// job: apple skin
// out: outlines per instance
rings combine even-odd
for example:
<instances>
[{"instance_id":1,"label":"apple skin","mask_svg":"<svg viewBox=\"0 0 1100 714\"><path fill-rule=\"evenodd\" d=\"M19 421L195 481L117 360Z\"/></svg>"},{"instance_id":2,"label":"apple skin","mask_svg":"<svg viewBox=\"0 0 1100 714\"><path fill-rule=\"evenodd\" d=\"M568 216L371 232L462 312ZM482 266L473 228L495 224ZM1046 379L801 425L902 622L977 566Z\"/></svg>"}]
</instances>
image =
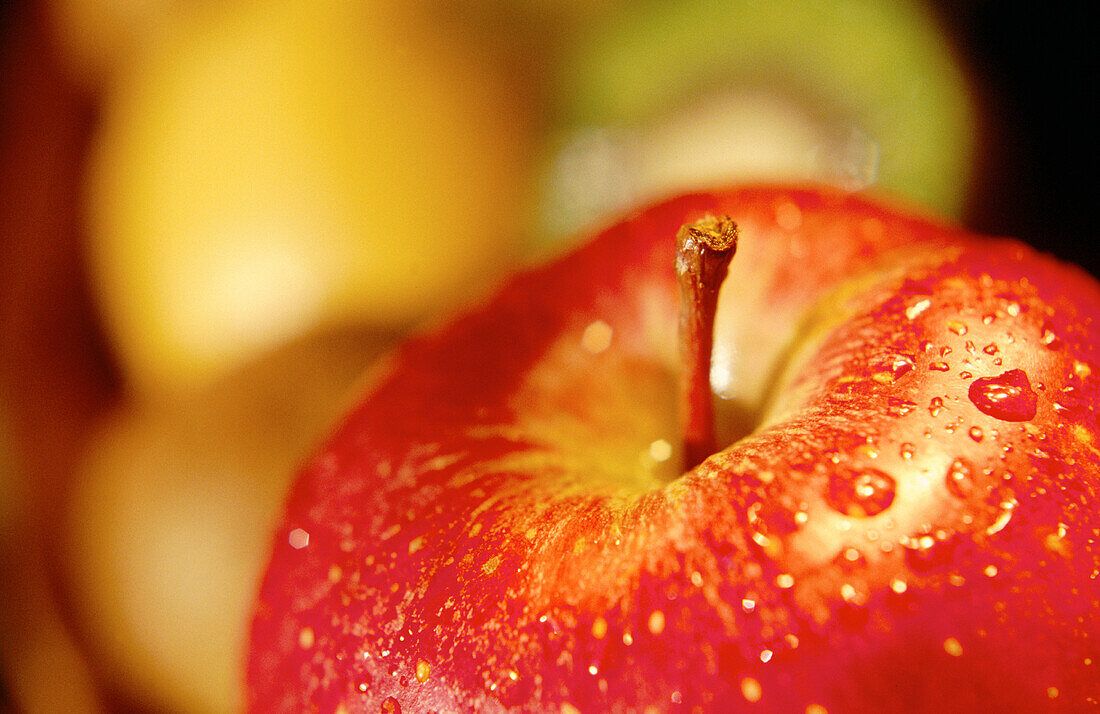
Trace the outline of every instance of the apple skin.
<instances>
[{"instance_id":1,"label":"apple skin","mask_svg":"<svg viewBox=\"0 0 1100 714\"><path fill-rule=\"evenodd\" d=\"M763 711L784 712L1075 711L1097 702L1100 628L1096 382L1100 289L1091 277L1012 240L978 237L858 195L823 188L760 186L678 198L636 214L560 261L518 277L485 306L402 346L390 369L301 474L289 497L254 618L247 671L249 711ZM682 476L677 467L676 334L678 295L672 268L675 230L706 212L729 214L741 226L741 242L718 306L713 376L727 447Z\"/></svg>"}]
</instances>

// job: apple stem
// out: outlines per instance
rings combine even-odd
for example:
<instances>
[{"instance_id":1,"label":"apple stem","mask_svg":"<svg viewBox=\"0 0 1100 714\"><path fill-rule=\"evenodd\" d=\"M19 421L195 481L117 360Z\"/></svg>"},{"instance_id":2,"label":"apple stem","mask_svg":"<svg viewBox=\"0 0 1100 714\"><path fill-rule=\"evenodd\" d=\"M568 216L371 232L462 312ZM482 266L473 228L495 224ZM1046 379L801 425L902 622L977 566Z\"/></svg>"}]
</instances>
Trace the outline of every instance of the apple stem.
<instances>
[{"instance_id":1,"label":"apple stem","mask_svg":"<svg viewBox=\"0 0 1100 714\"><path fill-rule=\"evenodd\" d=\"M679 335L682 367L680 396L685 469L694 468L717 450L716 444L714 411L710 378L715 316L719 290L727 275L729 264L736 250L738 231L736 223L727 216L716 217L708 214L695 222L682 225L677 234L676 272L681 292Z\"/></svg>"}]
</instances>

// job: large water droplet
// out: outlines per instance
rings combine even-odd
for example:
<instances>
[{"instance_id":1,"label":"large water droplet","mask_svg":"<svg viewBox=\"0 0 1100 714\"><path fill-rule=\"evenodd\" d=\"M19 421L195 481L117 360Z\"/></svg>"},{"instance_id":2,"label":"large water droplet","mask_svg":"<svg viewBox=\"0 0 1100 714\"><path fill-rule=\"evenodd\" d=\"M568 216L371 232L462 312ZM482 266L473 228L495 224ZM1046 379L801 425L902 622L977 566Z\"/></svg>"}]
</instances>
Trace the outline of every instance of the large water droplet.
<instances>
[{"instance_id":1,"label":"large water droplet","mask_svg":"<svg viewBox=\"0 0 1100 714\"><path fill-rule=\"evenodd\" d=\"M1037 409L1037 396L1032 389L1026 373L1020 369L1013 369L995 377L979 378L971 384L968 394L969 398L979 410L988 415L1004 421L1027 421L1035 417Z\"/></svg>"},{"instance_id":2,"label":"large water droplet","mask_svg":"<svg viewBox=\"0 0 1100 714\"><path fill-rule=\"evenodd\" d=\"M838 512L854 517L870 517L882 512L891 505L896 495L896 481L890 476L875 469L863 469L858 471L840 470L830 475L826 497L827 503Z\"/></svg>"}]
</instances>

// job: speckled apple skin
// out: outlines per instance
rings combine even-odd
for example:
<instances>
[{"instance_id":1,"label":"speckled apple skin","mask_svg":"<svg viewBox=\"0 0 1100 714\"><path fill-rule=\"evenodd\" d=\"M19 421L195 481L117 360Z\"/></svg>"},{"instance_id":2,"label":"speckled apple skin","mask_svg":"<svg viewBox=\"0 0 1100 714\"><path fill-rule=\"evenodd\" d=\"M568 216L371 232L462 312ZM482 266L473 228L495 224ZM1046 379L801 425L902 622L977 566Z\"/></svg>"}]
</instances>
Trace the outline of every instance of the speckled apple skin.
<instances>
[{"instance_id":1,"label":"speckled apple skin","mask_svg":"<svg viewBox=\"0 0 1100 714\"><path fill-rule=\"evenodd\" d=\"M1100 696L1100 461L1097 398L1100 289L1092 278L1014 241L973 236L860 196L822 188L767 186L688 196L639 212L560 261L518 276L486 305L404 345L300 476L288 500L256 609L248 655L246 708L251 712L806 712L1088 711ZM719 305L715 362L719 412L755 425L747 435L727 425L721 451L685 474L678 469L676 376L678 291L672 266L676 229L707 212L729 214L741 225L741 242Z\"/></svg>"}]
</instances>

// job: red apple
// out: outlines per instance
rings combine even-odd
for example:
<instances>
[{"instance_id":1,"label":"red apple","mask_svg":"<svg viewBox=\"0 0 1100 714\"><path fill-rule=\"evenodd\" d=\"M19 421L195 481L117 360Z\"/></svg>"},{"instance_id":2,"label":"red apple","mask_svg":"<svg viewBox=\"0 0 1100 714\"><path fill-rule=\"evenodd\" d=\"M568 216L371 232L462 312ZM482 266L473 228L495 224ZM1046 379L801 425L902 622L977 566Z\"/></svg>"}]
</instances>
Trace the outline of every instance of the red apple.
<instances>
[{"instance_id":1,"label":"red apple","mask_svg":"<svg viewBox=\"0 0 1100 714\"><path fill-rule=\"evenodd\" d=\"M1100 456L1096 415L1100 289L1092 278L1012 240L977 237L860 196L814 188L750 187L674 200L636 214L565 259L516 278L486 306L409 343L301 475L289 499L255 615L248 666L250 712L503 711L735 711L808 712L1080 711L1100 698ZM740 227L740 246L718 304L710 371L718 447L701 463L683 468L683 416L677 341L678 291L673 266L678 228L707 214L731 216Z\"/></svg>"}]
</instances>

